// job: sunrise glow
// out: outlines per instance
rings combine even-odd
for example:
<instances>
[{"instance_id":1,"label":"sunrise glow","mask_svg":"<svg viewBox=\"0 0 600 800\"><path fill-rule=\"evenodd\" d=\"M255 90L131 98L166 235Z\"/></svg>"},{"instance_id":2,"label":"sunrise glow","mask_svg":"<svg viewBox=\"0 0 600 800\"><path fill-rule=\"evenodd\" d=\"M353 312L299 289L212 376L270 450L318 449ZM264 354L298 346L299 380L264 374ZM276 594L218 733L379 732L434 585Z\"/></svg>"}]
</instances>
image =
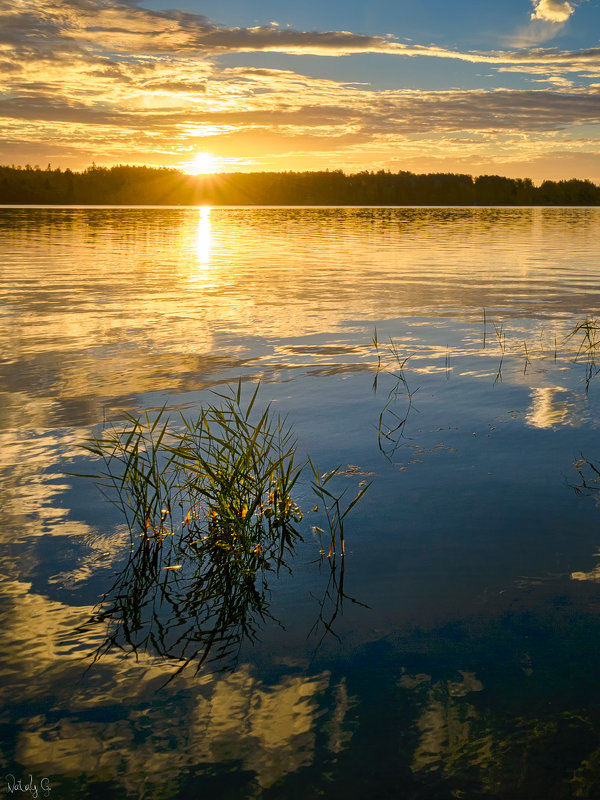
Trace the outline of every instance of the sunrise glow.
<instances>
[{"instance_id":1,"label":"sunrise glow","mask_svg":"<svg viewBox=\"0 0 600 800\"><path fill-rule=\"evenodd\" d=\"M219 170L220 162L217 158L210 153L206 152L197 152L193 159L184 166L183 170L186 174L193 175L202 175L213 174Z\"/></svg>"}]
</instances>

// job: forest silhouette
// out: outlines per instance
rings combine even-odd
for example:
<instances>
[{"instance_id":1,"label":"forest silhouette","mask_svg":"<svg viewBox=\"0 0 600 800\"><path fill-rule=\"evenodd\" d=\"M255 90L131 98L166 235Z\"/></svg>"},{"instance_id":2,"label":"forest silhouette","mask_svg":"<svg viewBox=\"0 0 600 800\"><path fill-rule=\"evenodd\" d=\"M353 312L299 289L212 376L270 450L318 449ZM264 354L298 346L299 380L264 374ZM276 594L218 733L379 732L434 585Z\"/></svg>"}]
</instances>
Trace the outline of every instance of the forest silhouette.
<instances>
[{"instance_id":1,"label":"forest silhouette","mask_svg":"<svg viewBox=\"0 0 600 800\"><path fill-rule=\"evenodd\" d=\"M492 175L478 176L444 173L416 174L409 172L365 171L347 175L341 170L324 171L228 173L200 176L188 175L174 169L122 165L109 168L93 165L80 172L26 165L26 167L0 166L0 204L74 204L195 205L515 205L600 205L600 187L589 180L548 180L536 187L530 179L516 179Z\"/></svg>"}]
</instances>

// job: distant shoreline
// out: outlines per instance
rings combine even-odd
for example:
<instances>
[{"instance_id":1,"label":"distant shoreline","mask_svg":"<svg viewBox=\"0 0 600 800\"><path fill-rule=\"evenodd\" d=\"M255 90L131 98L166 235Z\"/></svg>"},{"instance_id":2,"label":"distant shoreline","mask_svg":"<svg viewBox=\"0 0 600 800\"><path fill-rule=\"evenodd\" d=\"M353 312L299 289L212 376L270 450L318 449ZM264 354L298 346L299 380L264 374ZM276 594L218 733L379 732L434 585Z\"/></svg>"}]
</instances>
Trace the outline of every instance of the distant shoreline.
<instances>
[{"instance_id":1,"label":"distant shoreline","mask_svg":"<svg viewBox=\"0 0 600 800\"><path fill-rule=\"evenodd\" d=\"M366 204L353 205L341 204L326 204L303 205L295 204L275 205L253 204L223 204L219 205L201 204L177 204L89 203L71 204L49 203L0 203L0 210L109 210L113 209L134 210L266 210L319 210L336 209L359 210L364 209L379 210L427 210L460 209L469 210L504 209L520 210L531 209L597 209L600 203L584 205L580 204L543 204L539 203L523 205L495 204L482 205L478 204L465 205L453 204L421 205L413 204L398 205Z\"/></svg>"},{"instance_id":2,"label":"distant shoreline","mask_svg":"<svg viewBox=\"0 0 600 800\"><path fill-rule=\"evenodd\" d=\"M538 187L529 179L516 179L493 175L473 176L464 174L442 173L419 174L408 172L363 172L347 175L341 171L226 173L196 176L165 168L119 166L108 168L93 166L80 172L49 168L0 166L0 206L148 206L171 207L193 206L330 207L461 207L600 206L600 187L588 180L545 181Z\"/></svg>"}]
</instances>

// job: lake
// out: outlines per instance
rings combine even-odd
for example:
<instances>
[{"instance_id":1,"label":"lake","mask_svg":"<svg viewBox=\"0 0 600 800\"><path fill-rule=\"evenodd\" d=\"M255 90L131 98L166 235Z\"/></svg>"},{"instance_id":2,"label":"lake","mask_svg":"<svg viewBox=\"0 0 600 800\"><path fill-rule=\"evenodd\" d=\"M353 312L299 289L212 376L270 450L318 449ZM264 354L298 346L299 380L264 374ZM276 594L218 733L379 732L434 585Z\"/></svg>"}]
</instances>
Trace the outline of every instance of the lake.
<instances>
[{"instance_id":1,"label":"lake","mask_svg":"<svg viewBox=\"0 0 600 800\"><path fill-rule=\"evenodd\" d=\"M436 798L592 798L600 796L600 322L600 208L14 208L0 210L2 548L0 654L2 772L8 793L61 798ZM268 408L294 430L297 464L312 460L321 474L339 469L328 485L344 506L371 484L344 519L345 553L329 547L327 519L305 468L291 493L304 514L285 568L259 571L232 587L223 567L209 609L202 593L208 565L190 550L182 563L171 562L176 536L143 548L144 538L87 474L99 474L107 466L83 445L145 412L179 427L238 390L245 404L257 387L256 413Z\"/></svg>"}]
</instances>

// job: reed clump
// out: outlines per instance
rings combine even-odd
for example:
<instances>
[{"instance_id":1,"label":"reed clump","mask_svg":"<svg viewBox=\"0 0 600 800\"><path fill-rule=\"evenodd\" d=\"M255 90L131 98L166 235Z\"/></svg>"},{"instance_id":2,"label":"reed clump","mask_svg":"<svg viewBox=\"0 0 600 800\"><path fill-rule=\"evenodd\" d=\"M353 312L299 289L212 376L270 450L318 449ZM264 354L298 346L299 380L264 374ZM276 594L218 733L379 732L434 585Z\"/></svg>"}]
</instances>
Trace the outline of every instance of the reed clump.
<instances>
[{"instance_id":1,"label":"reed clump","mask_svg":"<svg viewBox=\"0 0 600 800\"><path fill-rule=\"evenodd\" d=\"M227 663L236 658L244 640L253 640L269 614L270 576L284 568L291 572L289 560L302 537L297 527L304 515L293 497L297 481L308 463L312 472L312 489L322 503L329 534L329 568L336 577L335 555L344 556L344 518L366 490L366 485L349 504L340 505L345 492L334 494L330 480L340 472L339 468L321 476L311 460L300 466L296 461L296 442L291 427L268 408L257 412L258 385L248 399L243 397L241 380L229 393L214 393L217 401L206 406L193 422L181 414L174 425L163 408L153 414L127 415L123 424L107 426L101 435L88 441L84 448L105 464L93 478L108 498L124 513L131 533L131 553L87 625L107 625L107 637L94 654L94 661L113 647L136 653L147 649L180 663L177 673L193 660L197 670L209 659Z\"/></svg>"},{"instance_id":2,"label":"reed clump","mask_svg":"<svg viewBox=\"0 0 600 800\"><path fill-rule=\"evenodd\" d=\"M261 413L255 410L259 386L244 400L241 381L228 393L214 393L219 401L207 405L193 422L180 413L177 427L173 426L164 407L154 414L126 415L124 425L112 425L84 445L85 449L104 462L104 470L92 476L104 492L124 513L131 531L144 541L160 542L175 535L180 541L198 541L230 553L253 568L259 565L280 568L287 552L292 552L295 541L302 538L296 526L303 518L303 512L293 498L293 490L305 466L296 462L297 442L287 421L273 415L269 406ZM342 520L350 509L341 510L339 498L324 489L311 459L312 489L323 503L331 536L331 552L344 553ZM351 503L352 508L367 488L363 488ZM328 481L339 471L334 469L328 475Z\"/></svg>"},{"instance_id":3,"label":"reed clump","mask_svg":"<svg viewBox=\"0 0 600 800\"><path fill-rule=\"evenodd\" d=\"M131 531L144 540L158 542L175 535L189 541L197 539L229 552L253 567L267 559L281 563L286 550L299 535L293 525L302 519L302 512L292 498L292 491L301 471L295 460L296 443L290 427L267 408L260 414L254 413L258 386L246 402L242 397L241 381L230 394L215 393L219 400L202 409L197 419L190 421L181 413L178 428L173 427L163 408L152 417L147 411L140 416L126 415L125 426L110 426L98 437L88 442L84 448L104 461L105 469L93 478L108 496L125 514Z\"/></svg>"}]
</instances>

